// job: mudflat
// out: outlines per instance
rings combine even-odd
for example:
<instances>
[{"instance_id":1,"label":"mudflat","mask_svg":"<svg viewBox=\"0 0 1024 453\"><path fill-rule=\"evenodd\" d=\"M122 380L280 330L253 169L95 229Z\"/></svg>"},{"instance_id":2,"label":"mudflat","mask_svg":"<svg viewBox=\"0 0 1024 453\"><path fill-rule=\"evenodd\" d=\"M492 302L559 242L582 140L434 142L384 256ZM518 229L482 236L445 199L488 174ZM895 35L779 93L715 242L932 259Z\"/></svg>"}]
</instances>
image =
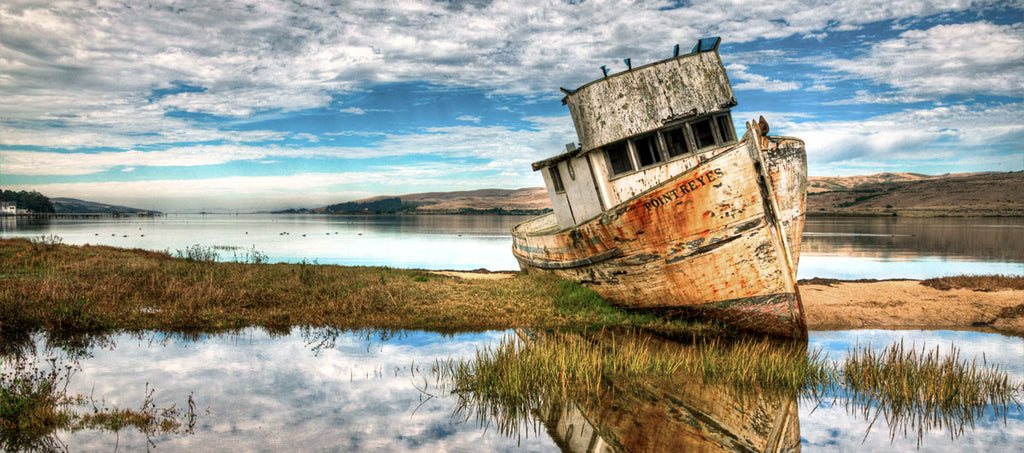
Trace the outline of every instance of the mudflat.
<instances>
[{"instance_id":1,"label":"mudflat","mask_svg":"<svg viewBox=\"0 0 1024 453\"><path fill-rule=\"evenodd\" d=\"M1010 289L989 290L959 289L940 290L923 285L917 280L864 281L840 281L802 282L799 286L804 304L807 323L810 329L889 328L955 328L988 326L1002 331L1024 334L1024 290Z\"/></svg>"}]
</instances>

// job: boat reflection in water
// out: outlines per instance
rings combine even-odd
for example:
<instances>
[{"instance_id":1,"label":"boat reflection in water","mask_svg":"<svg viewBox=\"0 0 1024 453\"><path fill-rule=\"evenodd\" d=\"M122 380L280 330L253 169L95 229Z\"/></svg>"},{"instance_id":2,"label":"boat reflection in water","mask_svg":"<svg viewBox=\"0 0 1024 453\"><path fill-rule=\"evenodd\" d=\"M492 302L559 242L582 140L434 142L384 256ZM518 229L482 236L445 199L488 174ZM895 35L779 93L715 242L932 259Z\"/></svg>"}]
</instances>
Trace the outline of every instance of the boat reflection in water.
<instances>
[{"instance_id":1,"label":"boat reflection in water","mask_svg":"<svg viewBox=\"0 0 1024 453\"><path fill-rule=\"evenodd\" d=\"M677 343L637 333L518 333L523 342L513 346L505 345L479 356L473 370L482 379L457 383L455 388L474 389L470 392L460 391L459 415L497 426L507 435L516 437L524 433L506 432L509 427L530 426L527 419L538 421L564 452L665 451L754 451L791 452L800 450L800 430L796 389L789 386L770 391L762 386L738 381L734 371L749 365L742 355L729 355L733 351L750 351L749 347L736 348L698 341L691 344ZM775 349L783 364L803 363L807 357L804 343L766 345ZM702 372L729 377L717 382L700 377ZM529 387L526 394L507 395L521 386ZM496 377L500 383L490 388Z\"/></svg>"},{"instance_id":2,"label":"boat reflection in water","mask_svg":"<svg viewBox=\"0 0 1024 453\"><path fill-rule=\"evenodd\" d=\"M788 397L750 392L739 395L721 385L708 385L693 380L681 382L671 389L651 388L639 395L613 388L602 394L614 399L612 403L588 409L574 402L554 403L538 410L537 414L553 438L565 452L662 451L666 452L701 451L748 451L791 452L800 451L800 430L796 395Z\"/></svg>"}]
</instances>

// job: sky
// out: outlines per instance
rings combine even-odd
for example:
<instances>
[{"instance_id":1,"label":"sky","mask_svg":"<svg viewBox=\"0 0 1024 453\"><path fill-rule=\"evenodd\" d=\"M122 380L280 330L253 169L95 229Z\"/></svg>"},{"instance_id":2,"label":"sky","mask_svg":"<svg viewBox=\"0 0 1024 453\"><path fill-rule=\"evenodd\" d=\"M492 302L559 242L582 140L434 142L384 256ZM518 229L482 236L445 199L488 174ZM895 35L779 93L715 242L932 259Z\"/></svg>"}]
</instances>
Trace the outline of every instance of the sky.
<instances>
[{"instance_id":1,"label":"sky","mask_svg":"<svg viewBox=\"0 0 1024 453\"><path fill-rule=\"evenodd\" d=\"M670 57L676 43L685 53L700 37L721 36L719 51L738 100L732 115L737 124L764 114L774 133L805 139L811 176L843 176L893 172L938 173L1024 170L1024 0L996 1L861 0L848 2L749 0L702 2L658 1L428 1L103 1L3 0L0 4L0 187L6 190L36 190L50 197L69 197L168 212L241 212L318 206L378 195L497 188L539 187L544 183L529 163L560 153L577 138L559 87L574 88L601 76L601 65L613 73L626 70L625 57L636 66Z\"/></svg>"}]
</instances>

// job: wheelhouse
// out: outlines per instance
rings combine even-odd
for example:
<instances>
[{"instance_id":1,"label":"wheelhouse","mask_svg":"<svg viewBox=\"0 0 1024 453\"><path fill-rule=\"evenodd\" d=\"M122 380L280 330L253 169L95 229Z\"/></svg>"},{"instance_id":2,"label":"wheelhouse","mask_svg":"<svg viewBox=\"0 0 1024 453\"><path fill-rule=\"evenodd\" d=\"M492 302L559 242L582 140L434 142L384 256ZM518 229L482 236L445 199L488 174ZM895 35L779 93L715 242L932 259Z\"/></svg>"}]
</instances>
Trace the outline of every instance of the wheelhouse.
<instances>
[{"instance_id":1,"label":"wheelhouse","mask_svg":"<svg viewBox=\"0 0 1024 453\"><path fill-rule=\"evenodd\" d=\"M574 90L561 89L566 95L563 101L569 108L580 142L566 145L566 153L534 163L533 170L542 172L559 228L568 228L590 219L695 165L703 158L737 142L730 110L736 104L731 87L717 51L719 38L701 39L688 55L676 55L671 58L601 78Z\"/></svg>"}]
</instances>

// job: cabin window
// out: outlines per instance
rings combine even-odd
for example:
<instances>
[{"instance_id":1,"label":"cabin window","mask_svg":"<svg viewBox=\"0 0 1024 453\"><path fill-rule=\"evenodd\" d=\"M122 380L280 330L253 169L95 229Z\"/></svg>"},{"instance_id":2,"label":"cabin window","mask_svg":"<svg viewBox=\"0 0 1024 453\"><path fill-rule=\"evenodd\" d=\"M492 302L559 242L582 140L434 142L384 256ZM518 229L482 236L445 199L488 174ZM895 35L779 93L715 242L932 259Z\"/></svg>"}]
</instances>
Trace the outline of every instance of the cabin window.
<instances>
[{"instance_id":1,"label":"cabin window","mask_svg":"<svg viewBox=\"0 0 1024 453\"><path fill-rule=\"evenodd\" d=\"M655 138L657 137L653 135L650 135L633 140L633 142L641 168L645 167L661 161L661 156L657 148Z\"/></svg>"},{"instance_id":2,"label":"cabin window","mask_svg":"<svg viewBox=\"0 0 1024 453\"><path fill-rule=\"evenodd\" d=\"M669 157L673 157L689 153L690 151L686 140L684 127L681 127L663 132L663 136L665 140Z\"/></svg>"},{"instance_id":3,"label":"cabin window","mask_svg":"<svg viewBox=\"0 0 1024 453\"><path fill-rule=\"evenodd\" d=\"M613 176L628 172L633 170L633 167L625 141L607 146L609 147L605 148Z\"/></svg>"},{"instance_id":4,"label":"cabin window","mask_svg":"<svg viewBox=\"0 0 1024 453\"><path fill-rule=\"evenodd\" d=\"M693 132L697 147L700 148L710 147L716 144L715 139L715 135L713 131L714 125L710 117L691 124L691 129Z\"/></svg>"},{"instance_id":5,"label":"cabin window","mask_svg":"<svg viewBox=\"0 0 1024 453\"><path fill-rule=\"evenodd\" d=\"M728 115L721 115L716 118L723 142L723 143L727 143L735 140L734 135L734 128L732 124Z\"/></svg>"},{"instance_id":6,"label":"cabin window","mask_svg":"<svg viewBox=\"0 0 1024 453\"><path fill-rule=\"evenodd\" d=\"M565 191L564 185L558 168L557 163L549 167L549 171L552 182L553 187L556 193L560 193Z\"/></svg>"}]
</instances>

